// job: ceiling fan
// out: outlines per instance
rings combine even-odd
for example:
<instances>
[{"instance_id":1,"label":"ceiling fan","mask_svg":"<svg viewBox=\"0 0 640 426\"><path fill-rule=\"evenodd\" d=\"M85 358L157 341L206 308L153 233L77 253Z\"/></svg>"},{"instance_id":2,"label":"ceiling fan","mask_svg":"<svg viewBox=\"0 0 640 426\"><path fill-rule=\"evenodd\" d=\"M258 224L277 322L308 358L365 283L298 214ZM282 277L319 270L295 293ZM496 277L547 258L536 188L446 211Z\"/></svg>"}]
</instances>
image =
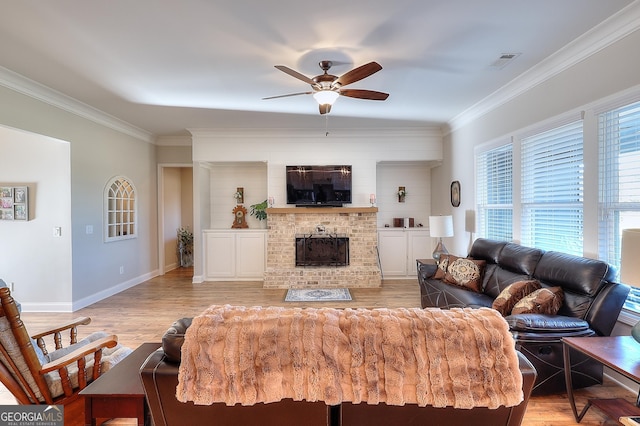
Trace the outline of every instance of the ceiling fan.
<instances>
[{"instance_id":1,"label":"ceiling fan","mask_svg":"<svg viewBox=\"0 0 640 426\"><path fill-rule=\"evenodd\" d=\"M320 114L326 114L330 112L332 105L339 96L345 96L354 98L385 101L390 94L376 91L357 89L343 89L343 87L363 79L381 70L382 66L375 62L371 62L351 70L339 77L328 73L329 70L333 64L332 61L325 60L318 63L324 73L314 77L310 78L292 69L282 65L275 65L276 68L298 79L311 85L312 91L303 92L274 96L263 98L264 100L269 99L312 94L319 105Z\"/></svg>"}]
</instances>

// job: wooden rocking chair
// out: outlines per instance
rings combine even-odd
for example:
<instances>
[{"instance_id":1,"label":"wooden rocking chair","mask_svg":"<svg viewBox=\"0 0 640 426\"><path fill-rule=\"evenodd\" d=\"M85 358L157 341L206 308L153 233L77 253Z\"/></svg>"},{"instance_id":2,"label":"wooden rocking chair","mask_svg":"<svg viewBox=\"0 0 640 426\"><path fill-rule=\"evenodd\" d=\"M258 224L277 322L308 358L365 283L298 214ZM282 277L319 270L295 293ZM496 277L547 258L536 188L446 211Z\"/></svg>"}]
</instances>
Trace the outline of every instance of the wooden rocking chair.
<instances>
[{"instance_id":1,"label":"wooden rocking chair","mask_svg":"<svg viewBox=\"0 0 640 426\"><path fill-rule=\"evenodd\" d=\"M30 337L20 317L19 311L8 287L0 287L0 380L13 395L19 404L67 405L78 399L78 392L120 360L130 353L131 349L118 345L116 336L100 332L93 333L81 341L77 341L77 329L79 325L89 324L91 319L86 317L78 318L66 324ZM45 342L45 336L55 342L55 350L48 353ZM69 346L63 348L62 335L65 330L69 332L70 339Z\"/></svg>"}]
</instances>

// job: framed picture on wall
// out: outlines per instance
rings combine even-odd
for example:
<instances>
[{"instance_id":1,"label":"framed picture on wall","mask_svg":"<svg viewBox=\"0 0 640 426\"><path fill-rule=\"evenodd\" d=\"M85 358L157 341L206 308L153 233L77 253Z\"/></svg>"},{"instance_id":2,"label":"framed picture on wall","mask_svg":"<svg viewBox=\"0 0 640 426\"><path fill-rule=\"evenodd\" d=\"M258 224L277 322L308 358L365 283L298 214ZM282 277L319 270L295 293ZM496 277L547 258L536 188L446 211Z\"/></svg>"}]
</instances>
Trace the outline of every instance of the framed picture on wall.
<instances>
[{"instance_id":1,"label":"framed picture on wall","mask_svg":"<svg viewBox=\"0 0 640 426\"><path fill-rule=\"evenodd\" d=\"M24 204L15 204L14 207L14 220L28 220L28 213L27 206Z\"/></svg>"},{"instance_id":2,"label":"framed picture on wall","mask_svg":"<svg viewBox=\"0 0 640 426\"><path fill-rule=\"evenodd\" d=\"M453 207L458 207L460 204L460 182L458 181L453 181L451 184L451 203Z\"/></svg>"},{"instance_id":3,"label":"framed picture on wall","mask_svg":"<svg viewBox=\"0 0 640 426\"><path fill-rule=\"evenodd\" d=\"M13 188L11 187L0 187L0 198L12 198L13 196Z\"/></svg>"},{"instance_id":4,"label":"framed picture on wall","mask_svg":"<svg viewBox=\"0 0 640 426\"><path fill-rule=\"evenodd\" d=\"M14 203L26 203L27 201L28 191L27 193L28 189L27 187L15 187L14 190Z\"/></svg>"},{"instance_id":5,"label":"framed picture on wall","mask_svg":"<svg viewBox=\"0 0 640 426\"><path fill-rule=\"evenodd\" d=\"M21 220L25 221L29 220L29 215L28 202L29 204L28 190L28 186L19 186L15 187L5 186L0 186L0 220Z\"/></svg>"}]
</instances>

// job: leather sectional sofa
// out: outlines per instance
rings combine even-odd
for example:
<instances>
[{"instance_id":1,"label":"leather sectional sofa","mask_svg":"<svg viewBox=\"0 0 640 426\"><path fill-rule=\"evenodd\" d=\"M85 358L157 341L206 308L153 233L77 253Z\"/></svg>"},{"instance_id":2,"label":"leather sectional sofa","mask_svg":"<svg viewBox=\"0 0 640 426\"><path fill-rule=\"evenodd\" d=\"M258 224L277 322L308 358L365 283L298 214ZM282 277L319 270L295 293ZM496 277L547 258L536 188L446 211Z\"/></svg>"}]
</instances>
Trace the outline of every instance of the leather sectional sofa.
<instances>
[{"instance_id":1,"label":"leather sectional sofa","mask_svg":"<svg viewBox=\"0 0 640 426\"><path fill-rule=\"evenodd\" d=\"M358 404L343 403L335 406L329 406L322 402L295 401L288 399L268 404L242 405L228 406L220 402L209 405L195 405L191 402L183 403L176 399L181 352L184 335L192 320L185 318L175 322L163 338L163 345L147 359L140 370L142 380L153 421L156 426L226 425L272 425L285 426L289 425L360 426L386 426L392 424L413 425L436 424L459 426L473 424L516 426L521 424L536 375L535 369L525 357L518 353L519 368L523 377L523 400L518 406L493 409L482 407L467 409L420 407L410 404L402 406Z\"/></svg>"},{"instance_id":2,"label":"leather sectional sofa","mask_svg":"<svg viewBox=\"0 0 640 426\"><path fill-rule=\"evenodd\" d=\"M437 265L419 264L418 271L422 307L454 308L459 307L491 307L502 291L511 284L528 280L535 280L544 288L560 287L564 296L558 312L554 315L531 313L507 314L506 318L516 342L516 349L525 355L536 368L538 375L533 394L546 394L566 391L561 338L569 336L608 336L612 331L629 291L627 286L614 282L616 275L614 268L602 261L555 252L526 247L513 243L478 238L472 245L468 258L484 263L480 285L476 292L436 277ZM602 382L602 365L572 352L572 379L574 388L591 386Z\"/></svg>"}]
</instances>

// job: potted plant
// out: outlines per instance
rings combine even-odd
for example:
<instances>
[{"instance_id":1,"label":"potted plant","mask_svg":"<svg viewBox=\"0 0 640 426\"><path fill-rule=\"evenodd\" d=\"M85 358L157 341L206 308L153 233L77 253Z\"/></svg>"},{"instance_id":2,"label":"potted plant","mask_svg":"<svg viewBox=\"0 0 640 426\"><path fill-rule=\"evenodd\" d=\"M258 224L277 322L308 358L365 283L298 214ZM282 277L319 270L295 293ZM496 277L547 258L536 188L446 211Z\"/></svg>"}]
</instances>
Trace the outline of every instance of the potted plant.
<instances>
[{"instance_id":1,"label":"potted plant","mask_svg":"<svg viewBox=\"0 0 640 426\"><path fill-rule=\"evenodd\" d=\"M256 204L250 206L250 214L260 221L265 220L267 217L266 209L268 206L268 202L269 201L265 200L263 202Z\"/></svg>"},{"instance_id":2,"label":"potted plant","mask_svg":"<svg viewBox=\"0 0 640 426\"><path fill-rule=\"evenodd\" d=\"M181 268L182 267L192 266L193 262L193 243L194 239L193 232L187 227L180 227L177 231L177 246L180 264Z\"/></svg>"}]
</instances>

